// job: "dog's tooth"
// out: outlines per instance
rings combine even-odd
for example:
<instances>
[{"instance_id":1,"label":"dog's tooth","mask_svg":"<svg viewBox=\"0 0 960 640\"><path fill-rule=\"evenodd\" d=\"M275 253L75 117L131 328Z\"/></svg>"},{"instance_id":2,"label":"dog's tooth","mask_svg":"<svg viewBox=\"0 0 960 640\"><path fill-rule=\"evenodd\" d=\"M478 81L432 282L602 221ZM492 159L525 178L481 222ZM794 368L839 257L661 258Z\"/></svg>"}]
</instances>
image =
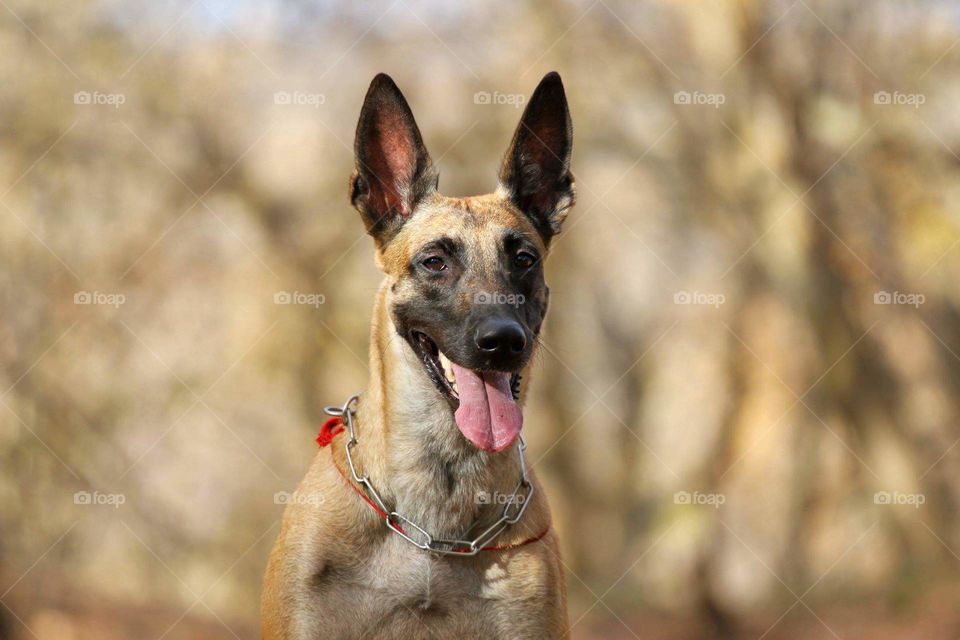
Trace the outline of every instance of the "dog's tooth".
<instances>
[{"instance_id":1,"label":"dog's tooth","mask_svg":"<svg viewBox=\"0 0 960 640\"><path fill-rule=\"evenodd\" d=\"M452 368L450 360L440 351L439 356L440 362L448 379L452 377Z\"/></svg>"}]
</instances>

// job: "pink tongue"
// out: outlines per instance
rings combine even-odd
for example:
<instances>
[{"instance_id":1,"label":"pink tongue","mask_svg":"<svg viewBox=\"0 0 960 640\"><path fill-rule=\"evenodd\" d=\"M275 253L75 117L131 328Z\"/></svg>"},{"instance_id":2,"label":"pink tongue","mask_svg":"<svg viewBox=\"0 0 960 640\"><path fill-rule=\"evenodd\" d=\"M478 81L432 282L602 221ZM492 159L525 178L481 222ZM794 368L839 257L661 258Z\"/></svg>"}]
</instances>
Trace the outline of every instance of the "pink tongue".
<instances>
[{"instance_id":1,"label":"pink tongue","mask_svg":"<svg viewBox=\"0 0 960 640\"><path fill-rule=\"evenodd\" d=\"M480 449L493 452L502 451L512 444L520 432L523 418L521 410L514 400L510 387L510 373L488 372L478 373L451 363L456 383L460 404L455 414L455 421L464 436Z\"/></svg>"}]
</instances>

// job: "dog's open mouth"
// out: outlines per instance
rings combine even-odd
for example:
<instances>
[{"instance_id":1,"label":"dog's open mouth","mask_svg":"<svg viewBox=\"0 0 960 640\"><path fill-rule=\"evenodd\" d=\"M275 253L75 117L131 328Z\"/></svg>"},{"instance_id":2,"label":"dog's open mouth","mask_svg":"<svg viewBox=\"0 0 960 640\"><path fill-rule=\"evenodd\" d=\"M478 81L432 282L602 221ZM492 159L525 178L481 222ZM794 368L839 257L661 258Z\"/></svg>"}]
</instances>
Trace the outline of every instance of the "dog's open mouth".
<instances>
[{"instance_id":1,"label":"dog's open mouth","mask_svg":"<svg viewBox=\"0 0 960 640\"><path fill-rule=\"evenodd\" d=\"M522 427L522 412L518 404L520 377L517 373L493 371L475 371L459 365L449 360L430 337L420 331L412 331L411 341L428 375L455 411L455 420L460 431L469 441L479 448L487 451L498 452L507 448L515 441Z\"/></svg>"}]
</instances>

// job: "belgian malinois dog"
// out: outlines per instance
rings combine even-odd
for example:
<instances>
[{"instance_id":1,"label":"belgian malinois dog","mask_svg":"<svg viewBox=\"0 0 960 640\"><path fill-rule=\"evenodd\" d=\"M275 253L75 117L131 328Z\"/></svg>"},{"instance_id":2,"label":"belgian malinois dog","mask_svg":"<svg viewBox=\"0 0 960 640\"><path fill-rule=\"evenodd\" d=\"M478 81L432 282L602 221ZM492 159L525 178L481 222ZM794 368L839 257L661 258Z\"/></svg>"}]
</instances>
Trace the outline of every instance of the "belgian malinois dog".
<instances>
[{"instance_id":1,"label":"belgian malinois dog","mask_svg":"<svg viewBox=\"0 0 960 640\"><path fill-rule=\"evenodd\" d=\"M325 423L317 442L330 447L318 453L288 507L264 577L261 630L265 640L412 639L507 640L561 638L568 632L564 578L546 499L533 473L523 462L521 378L534 353L549 299L542 266L550 244L575 199L571 171L572 125L560 75L551 72L540 82L525 109L503 161L495 193L467 198L445 197L438 192L438 177L407 102L391 78L381 73L370 83L354 139L356 167L349 181L349 197L375 241L377 264L386 275L377 295L372 321L369 387L335 413L341 416Z\"/></svg>"}]
</instances>

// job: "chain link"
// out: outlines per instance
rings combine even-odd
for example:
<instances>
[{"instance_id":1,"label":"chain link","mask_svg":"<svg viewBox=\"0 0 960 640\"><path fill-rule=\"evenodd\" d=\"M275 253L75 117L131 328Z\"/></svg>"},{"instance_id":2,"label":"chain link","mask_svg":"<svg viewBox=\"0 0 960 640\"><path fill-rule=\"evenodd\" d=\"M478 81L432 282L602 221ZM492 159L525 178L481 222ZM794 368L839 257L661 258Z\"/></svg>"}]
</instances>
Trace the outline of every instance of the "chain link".
<instances>
[{"instance_id":1,"label":"chain link","mask_svg":"<svg viewBox=\"0 0 960 640\"><path fill-rule=\"evenodd\" d=\"M386 516L384 520L387 527L419 549L443 555L462 556L474 556L497 539L508 527L521 519L534 492L534 486L529 482L524 454L526 446L523 436L519 436L518 454L521 472L521 477L511 496L507 499L500 517L472 540L437 538L408 518L397 512L388 508L366 474L359 474L352 459L352 449L358 444L353 421L359 396L355 394L341 406L328 406L323 409L326 414L340 418L345 423L349 437L344 446L347 461L353 481L362 486L369 497ZM467 531L477 527L475 522Z\"/></svg>"}]
</instances>

